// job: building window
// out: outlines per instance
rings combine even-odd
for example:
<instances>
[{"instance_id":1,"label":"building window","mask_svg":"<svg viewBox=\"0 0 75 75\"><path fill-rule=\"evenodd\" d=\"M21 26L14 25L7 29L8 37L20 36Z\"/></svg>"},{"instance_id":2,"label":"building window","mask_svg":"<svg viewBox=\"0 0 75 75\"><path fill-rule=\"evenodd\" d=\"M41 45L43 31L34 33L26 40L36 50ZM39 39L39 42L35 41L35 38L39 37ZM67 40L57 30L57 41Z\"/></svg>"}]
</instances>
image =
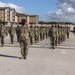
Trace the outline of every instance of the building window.
<instances>
[{"instance_id":1,"label":"building window","mask_svg":"<svg viewBox=\"0 0 75 75\"><path fill-rule=\"evenodd\" d=\"M10 18L7 18L8 21L10 21Z\"/></svg>"},{"instance_id":2,"label":"building window","mask_svg":"<svg viewBox=\"0 0 75 75\"><path fill-rule=\"evenodd\" d=\"M10 14L7 14L7 17L10 17Z\"/></svg>"},{"instance_id":3,"label":"building window","mask_svg":"<svg viewBox=\"0 0 75 75\"><path fill-rule=\"evenodd\" d=\"M15 19L12 19L12 21L15 21Z\"/></svg>"},{"instance_id":4,"label":"building window","mask_svg":"<svg viewBox=\"0 0 75 75\"><path fill-rule=\"evenodd\" d=\"M15 14L15 12L12 12L12 14Z\"/></svg>"},{"instance_id":5,"label":"building window","mask_svg":"<svg viewBox=\"0 0 75 75\"><path fill-rule=\"evenodd\" d=\"M10 11L7 11L7 13L10 13Z\"/></svg>"},{"instance_id":6,"label":"building window","mask_svg":"<svg viewBox=\"0 0 75 75\"><path fill-rule=\"evenodd\" d=\"M12 14L12 18L15 18L14 14L13 16Z\"/></svg>"}]
</instances>

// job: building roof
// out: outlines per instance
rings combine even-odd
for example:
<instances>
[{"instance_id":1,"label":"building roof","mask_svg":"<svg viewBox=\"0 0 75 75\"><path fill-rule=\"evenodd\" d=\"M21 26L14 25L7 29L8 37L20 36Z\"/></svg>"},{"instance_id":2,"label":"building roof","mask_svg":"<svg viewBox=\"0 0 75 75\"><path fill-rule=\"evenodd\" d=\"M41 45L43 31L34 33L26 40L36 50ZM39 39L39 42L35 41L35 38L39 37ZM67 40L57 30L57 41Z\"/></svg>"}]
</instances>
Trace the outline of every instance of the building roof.
<instances>
[{"instance_id":1,"label":"building roof","mask_svg":"<svg viewBox=\"0 0 75 75\"><path fill-rule=\"evenodd\" d=\"M16 10L14 8L6 7L0 7L0 10L4 10L8 8L11 10Z\"/></svg>"},{"instance_id":2,"label":"building roof","mask_svg":"<svg viewBox=\"0 0 75 75\"><path fill-rule=\"evenodd\" d=\"M25 14L16 12L16 15L19 16L28 16Z\"/></svg>"},{"instance_id":3,"label":"building roof","mask_svg":"<svg viewBox=\"0 0 75 75\"><path fill-rule=\"evenodd\" d=\"M19 16L31 16L29 17L39 16L37 15L29 15L16 12L16 15Z\"/></svg>"},{"instance_id":4,"label":"building roof","mask_svg":"<svg viewBox=\"0 0 75 75\"><path fill-rule=\"evenodd\" d=\"M39 15L30 15L22 13L20 13L16 12L16 16L27 16L34 17ZM0 7L0 10L4 10L8 8L11 10L16 10L14 8L6 7Z\"/></svg>"},{"instance_id":5,"label":"building roof","mask_svg":"<svg viewBox=\"0 0 75 75\"><path fill-rule=\"evenodd\" d=\"M28 15L27 13L27 16L34 17L35 16L39 16L37 15Z\"/></svg>"},{"instance_id":6,"label":"building roof","mask_svg":"<svg viewBox=\"0 0 75 75\"><path fill-rule=\"evenodd\" d=\"M0 10L3 10L6 9L11 7L0 7Z\"/></svg>"}]
</instances>

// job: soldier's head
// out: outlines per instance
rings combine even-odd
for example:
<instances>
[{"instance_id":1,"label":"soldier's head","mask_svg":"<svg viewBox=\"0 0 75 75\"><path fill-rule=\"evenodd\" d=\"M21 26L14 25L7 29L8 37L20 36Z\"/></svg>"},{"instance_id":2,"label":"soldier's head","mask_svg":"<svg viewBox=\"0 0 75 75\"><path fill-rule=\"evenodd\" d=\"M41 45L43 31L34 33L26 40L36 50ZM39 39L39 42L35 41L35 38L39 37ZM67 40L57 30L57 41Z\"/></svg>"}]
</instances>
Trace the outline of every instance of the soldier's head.
<instances>
[{"instance_id":1,"label":"soldier's head","mask_svg":"<svg viewBox=\"0 0 75 75\"><path fill-rule=\"evenodd\" d=\"M21 19L23 20L21 21L22 25L25 25L27 21L25 19Z\"/></svg>"},{"instance_id":2,"label":"soldier's head","mask_svg":"<svg viewBox=\"0 0 75 75\"><path fill-rule=\"evenodd\" d=\"M52 25L52 29L54 26L55 25Z\"/></svg>"},{"instance_id":3,"label":"soldier's head","mask_svg":"<svg viewBox=\"0 0 75 75\"><path fill-rule=\"evenodd\" d=\"M30 25L30 28L32 28L32 25Z\"/></svg>"},{"instance_id":4,"label":"soldier's head","mask_svg":"<svg viewBox=\"0 0 75 75\"><path fill-rule=\"evenodd\" d=\"M57 25L55 25L55 28L57 28Z\"/></svg>"},{"instance_id":5,"label":"soldier's head","mask_svg":"<svg viewBox=\"0 0 75 75\"><path fill-rule=\"evenodd\" d=\"M37 28L36 24L34 28Z\"/></svg>"},{"instance_id":6,"label":"soldier's head","mask_svg":"<svg viewBox=\"0 0 75 75\"><path fill-rule=\"evenodd\" d=\"M39 28L39 26L36 27Z\"/></svg>"}]
</instances>

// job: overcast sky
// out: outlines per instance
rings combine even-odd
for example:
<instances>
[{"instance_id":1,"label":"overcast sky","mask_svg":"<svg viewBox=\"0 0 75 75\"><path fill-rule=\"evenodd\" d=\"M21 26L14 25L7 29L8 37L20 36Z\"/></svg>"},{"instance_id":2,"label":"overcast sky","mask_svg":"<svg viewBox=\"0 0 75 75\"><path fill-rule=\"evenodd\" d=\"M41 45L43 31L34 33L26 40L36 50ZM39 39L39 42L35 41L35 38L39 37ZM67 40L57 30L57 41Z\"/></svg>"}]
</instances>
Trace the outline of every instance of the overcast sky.
<instances>
[{"instance_id":1,"label":"overcast sky","mask_svg":"<svg viewBox=\"0 0 75 75\"><path fill-rule=\"evenodd\" d=\"M15 8L17 12L23 13L31 15L39 15L39 20L47 21L51 21L66 22L74 22L75 24L75 0L0 0L0 7L8 7Z\"/></svg>"}]
</instances>

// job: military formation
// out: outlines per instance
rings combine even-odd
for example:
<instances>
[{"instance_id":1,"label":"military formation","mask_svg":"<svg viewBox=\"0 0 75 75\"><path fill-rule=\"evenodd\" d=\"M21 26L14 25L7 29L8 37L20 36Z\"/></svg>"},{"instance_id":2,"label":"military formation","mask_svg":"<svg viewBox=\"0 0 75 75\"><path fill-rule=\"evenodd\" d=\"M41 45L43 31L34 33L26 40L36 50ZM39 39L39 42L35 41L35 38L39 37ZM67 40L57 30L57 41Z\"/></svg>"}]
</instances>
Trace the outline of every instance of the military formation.
<instances>
[{"instance_id":1,"label":"military formation","mask_svg":"<svg viewBox=\"0 0 75 75\"><path fill-rule=\"evenodd\" d=\"M63 26L59 25L61 26L57 25L52 25L49 30L49 34L50 38L51 46L52 49L55 49L55 46L57 46L62 43L65 42L66 39L69 39L70 27L68 26Z\"/></svg>"},{"instance_id":2,"label":"military formation","mask_svg":"<svg viewBox=\"0 0 75 75\"><path fill-rule=\"evenodd\" d=\"M22 25L21 26L17 25L15 28L13 25L9 26L1 25L0 28L0 35L1 45L3 48L4 44L4 38L9 35L10 37L11 44L14 44L14 37L16 33L17 38L17 42L20 44L21 52L22 57L19 59L26 59L27 57L29 45L33 45L33 44L46 39L49 38L50 38L50 48L55 49L55 46L57 46L62 43L66 41L65 40L68 38L69 40L69 37L70 27L66 25L60 25L58 24L54 25L56 24L50 25L39 25L41 26L37 25L33 25L35 26L31 25L29 27L26 23L26 21L24 18L22 21Z\"/></svg>"}]
</instances>

